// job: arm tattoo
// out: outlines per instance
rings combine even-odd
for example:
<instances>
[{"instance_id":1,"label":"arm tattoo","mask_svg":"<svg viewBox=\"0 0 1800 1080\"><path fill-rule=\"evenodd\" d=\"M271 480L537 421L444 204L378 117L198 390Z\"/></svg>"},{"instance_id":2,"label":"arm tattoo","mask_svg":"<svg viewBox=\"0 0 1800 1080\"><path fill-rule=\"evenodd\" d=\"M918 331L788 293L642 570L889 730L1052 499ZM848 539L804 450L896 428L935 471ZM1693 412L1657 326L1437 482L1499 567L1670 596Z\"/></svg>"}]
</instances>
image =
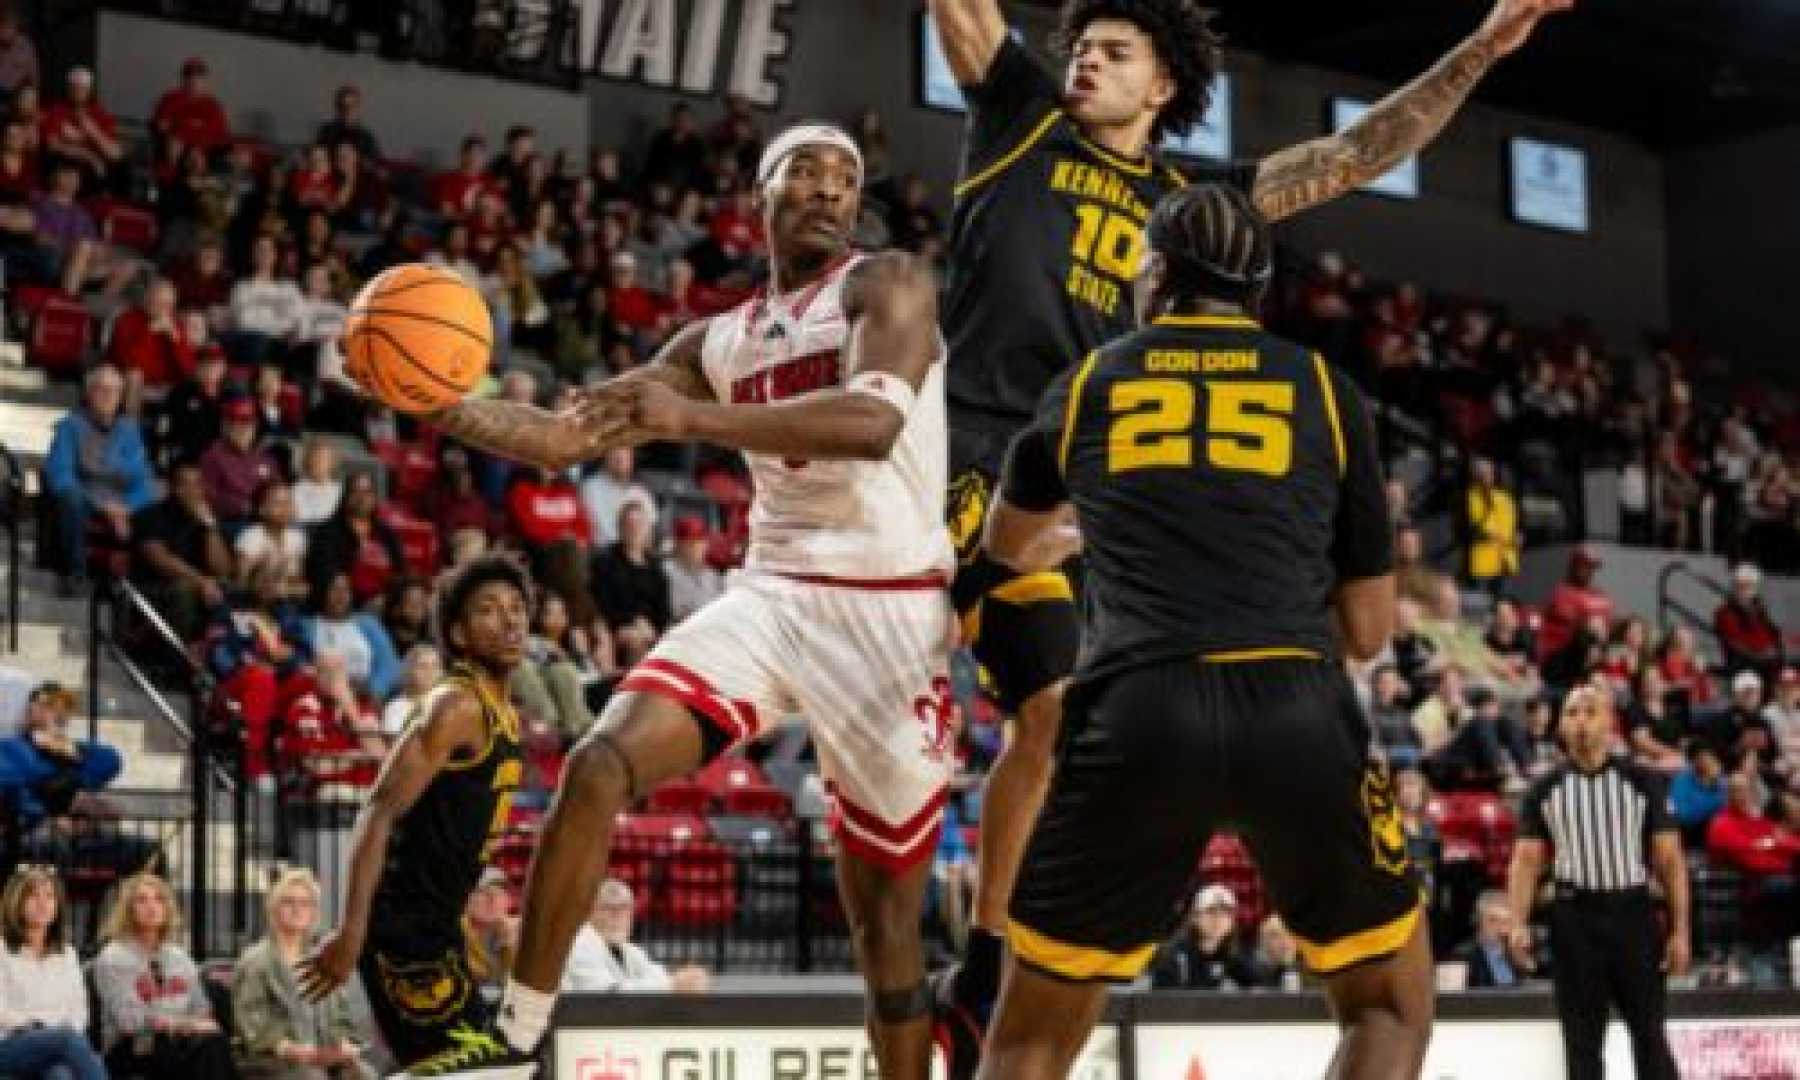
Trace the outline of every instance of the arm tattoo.
<instances>
[{"instance_id":1,"label":"arm tattoo","mask_svg":"<svg viewBox=\"0 0 1800 1080\"><path fill-rule=\"evenodd\" d=\"M1382 100L1354 124L1333 135L1277 152L1260 162L1252 197L1261 211L1273 222L1334 199L1378 177L1429 143L1443 129L1499 54L1487 35L1476 34L1448 54L1422 76Z\"/></svg>"},{"instance_id":2,"label":"arm tattoo","mask_svg":"<svg viewBox=\"0 0 1800 1080\"><path fill-rule=\"evenodd\" d=\"M706 320L697 320L686 327L670 340L652 364L640 369L645 377L659 379L684 396L696 400L710 402L717 399L702 367L702 348L705 336Z\"/></svg>"},{"instance_id":3,"label":"arm tattoo","mask_svg":"<svg viewBox=\"0 0 1800 1080\"><path fill-rule=\"evenodd\" d=\"M496 399L471 399L431 416L430 421L451 436L486 451L549 469L560 470L589 458L599 449L594 436L569 419L532 405Z\"/></svg>"}]
</instances>

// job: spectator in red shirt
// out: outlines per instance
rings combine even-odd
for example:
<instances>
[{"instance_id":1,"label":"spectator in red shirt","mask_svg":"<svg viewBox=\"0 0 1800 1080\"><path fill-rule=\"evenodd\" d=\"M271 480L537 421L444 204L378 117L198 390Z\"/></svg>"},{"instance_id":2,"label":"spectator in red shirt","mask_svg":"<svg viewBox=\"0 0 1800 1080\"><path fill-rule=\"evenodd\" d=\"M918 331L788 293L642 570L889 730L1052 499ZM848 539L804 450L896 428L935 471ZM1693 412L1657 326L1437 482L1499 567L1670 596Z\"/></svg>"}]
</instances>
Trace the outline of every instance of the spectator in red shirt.
<instances>
[{"instance_id":1,"label":"spectator in red shirt","mask_svg":"<svg viewBox=\"0 0 1800 1080\"><path fill-rule=\"evenodd\" d=\"M714 216L711 226L711 235L726 262L734 269L741 268L760 252L765 242L761 217L755 212L750 192L737 190Z\"/></svg>"},{"instance_id":2,"label":"spectator in red shirt","mask_svg":"<svg viewBox=\"0 0 1800 1080\"><path fill-rule=\"evenodd\" d=\"M229 123L220 102L211 91L208 80L208 69L204 60L194 56L183 63L179 87L166 92L159 100L152 115L152 127L160 142L158 171L173 170L188 148L198 148L210 156L230 141Z\"/></svg>"},{"instance_id":3,"label":"spectator in red shirt","mask_svg":"<svg viewBox=\"0 0 1800 1080\"><path fill-rule=\"evenodd\" d=\"M223 243L217 234L206 233L199 238L193 256L179 264L169 273L176 290L178 306L184 310L197 310L205 315L209 328L216 332L228 328L233 279L225 264Z\"/></svg>"},{"instance_id":4,"label":"spectator in red shirt","mask_svg":"<svg viewBox=\"0 0 1800 1080\"><path fill-rule=\"evenodd\" d=\"M591 535L576 487L567 477L549 470L538 470L535 475L525 472L517 473L508 493L507 504L510 527L536 565L544 551L559 542L572 541L584 547L591 543Z\"/></svg>"},{"instance_id":5,"label":"spectator in red shirt","mask_svg":"<svg viewBox=\"0 0 1800 1080\"><path fill-rule=\"evenodd\" d=\"M1699 655L1693 633L1686 625L1676 624L1668 632L1659 646L1657 659L1659 670L1670 692L1682 695L1690 706L1701 705L1710 702L1713 696L1713 686L1704 661Z\"/></svg>"},{"instance_id":6,"label":"spectator in red shirt","mask_svg":"<svg viewBox=\"0 0 1800 1080\"><path fill-rule=\"evenodd\" d=\"M477 195L475 211L467 221L470 249L477 262L485 267L491 265L499 249L509 240L512 230L505 199L497 187L485 187Z\"/></svg>"},{"instance_id":7,"label":"spectator in red shirt","mask_svg":"<svg viewBox=\"0 0 1800 1080\"><path fill-rule=\"evenodd\" d=\"M75 162L82 171L85 183L97 186L108 177L114 167L124 160L124 148L118 137L116 121L99 102L93 91L94 79L92 71L84 66L70 69L67 78L68 98L45 109L40 125L44 150L52 155Z\"/></svg>"},{"instance_id":8,"label":"spectator in red shirt","mask_svg":"<svg viewBox=\"0 0 1800 1080\"><path fill-rule=\"evenodd\" d=\"M332 212L339 188L339 180L333 168L330 149L321 144L314 144L306 149L304 163L290 175L287 194L291 210L302 211L316 209Z\"/></svg>"},{"instance_id":9,"label":"spectator in red shirt","mask_svg":"<svg viewBox=\"0 0 1800 1080\"><path fill-rule=\"evenodd\" d=\"M200 461L208 502L223 523L227 534L232 536L255 515L255 493L266 483L278 477L279 470L273 457L257 445L258 417L255 401L247 396L238 396L225 402L221 436L201 457Z\"/></svg>"},{"instance_id":10,"label":"spectator in red shirt","mask_svg":"<svg viewBox=\"0 0 1800 1080\"><path fill-rule=\"evenodd\" d=\"M663 305L655 294L637 283L637 266L635 257L627 250L613 253L610 264L610 284L608 294L608 308L614 323L639 333L654 332L663 314Z\"/></svg>"},{"instance_id":11,"label":"spectator in red shirt","mask_svg":"<svg viewBox=\"0 0 1800 1080\"><path fill-rule=\"evenodd\" d=\"M1546 658L1561 650L1572 638L1577 629L1597 615L1610 625L1613 614L1613 600L1593 584L1595 572L1601 564L1598 554L1590 546L1582 544L1571 553L1565 579L1557 585L1543 614L1540 632L1540 656Z\"/></svg>"},{"instance_id":12,"label":"spectator in red shirt","mask_svg":"<svg viewBox=\"0 0 1800 1080\"><path fill-rule=\"evenodd\" d=\"M464 138L461 148L458 169L438 174L434 179L432 186L432 201L437 212L447 218L457 219L472 215L482 192L499 188L485 171L485 159L487 155L487 141L477 133Z\"/></svg>"},{"instance_id":13,"label":"spectator in red shirt","mask_svg":"<svg viewBox=\"0 0 1800 1080\"><path fill-rule=\"evenodd\" d=\"M1758 567L1748 562L1739 565L1734 572L1731 596L1717 610L1714 617L1714 627L1724 651L1727 671L1753 670L1772 681L1783 662L1783 642L1781 630L1772 619L1759 593L1761 573Z\"/></svg>"},{"instance_id":14,"label":"spectator in red shirt","mask_svg":"<svg viewBox=\"0 0 1800 1080\"><path fill-rule=\"evenodd\" d=\"M1800 836L1765 816L1757 798L1756 787L1748 775L1738 772L1727 779L1727 805L1712 818L1707 828L1706 845L1709 857L1716 863L1730 866L1748 875L1759 876L1787 875L1796 871L1796 860L1800 858Z\"/></svg>"},{"instance_id":15,"label":"spectator in red shirt","mask_svg":"<svg viewBox=\"0 0 1800 1080\"><path fill-rule=\"evenodd\" d=\"M17 119L8 121L0 131L0 195L23 201L42 184L37 156L30 148L30 128Z\"/></svg>"},{"instance_id":16,"label":"spectator in red shirt","mask_svg":"<svg viewBox=\"0 0 1800 1080\"><path fill-rule=\"evenodd\" d=\"M149 286L142 306L130 309L117 318L106 356L107 361L125 372L128 383L127 408L135 415L139 413L145 400L159 402L173 386L193 374L195 367L195 345L188 338L177 315L177 290L167 278L156 278Z\"/></svg>"}]
</instances>

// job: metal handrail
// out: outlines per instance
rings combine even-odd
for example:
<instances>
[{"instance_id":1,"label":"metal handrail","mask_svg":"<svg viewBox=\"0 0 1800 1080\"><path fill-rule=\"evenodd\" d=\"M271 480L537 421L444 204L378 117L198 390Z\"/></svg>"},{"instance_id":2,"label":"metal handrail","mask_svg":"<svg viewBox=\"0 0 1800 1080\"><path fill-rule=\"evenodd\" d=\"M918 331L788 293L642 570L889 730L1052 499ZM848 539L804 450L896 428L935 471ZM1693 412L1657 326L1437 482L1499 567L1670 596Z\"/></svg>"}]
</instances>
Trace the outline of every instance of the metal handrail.
<instances>
[{"instance_id":1,"label":"metal handrail","mask_svg":"<svg viewBox=\"0 0 1800 1080\"><path fill-rule=\"evenodd\" d=\"M213 786L235 797L240 835L243 827L243 785L209 749L205 718L215 699L216 679L194 659L160 613L128 580L110 579L96 582L90 606L90 652L89 656L90 726L97 728L99 709L100 658L103 652L114 660L186 746L193 781L191 785L192 849L188 858L196 895L200 897L191 914L193 939L208 942L209 906L205 897L209 879L211 806ZM190 694L190 719L186 723L114 633L121 607L136 613L152 630L165 651L181 659L181 671ZM241 850L237 862L238 886L236 892L240 920L243 906L245 868ZM113 620L102 620L102 609L110 609Z\"/></svg>"},{"instance_id":2,"label":"metal handrail","mask_svg":"<svg viewBox=\"0 0 1800 1080\"><path fill-rule=\"evenodd\" d=\"M4 443L0 441L0 464L5 467L6 477L0 484L0 503L4 503L0 516L0 524L7 532L8 576L6 618L8 641L8 651L16 654L19 650L21 553L20 537L20 519L25 499L24 473L17 458Z\"/></svg>"},{"instance_id":3,"label":"metal handrail","mask_svg":"<svg viewBox=\"0 0 1800 1080\"><path fill-rule=\"evenodd\" d=\"M1712 636L1716 644L1717 632L1709 618L1692 610L1689 606L1672 596L1670 590L1671 583L1678 577L1694 582L1723 602L1729 600L1730 592L1724 586L1696 570L1683 560L1676 560L1666 565L1658 575L1657 589L1658 629L1667 630L1670 621L1668 615L1673 613L1697 630Z\"/></svg>"},{"instance_id":4,"label":"metal handrail","mask_svg":"<svg viewBox=\"0 0 1800 1080\"><path fill-rule=\"evenodd\" d=\"M129 581L119 580L95 589L93 603L96 614L104 604L108 588L152 628L166 651L178 659L194 705L195 715L193 724L185 721L139 664L118 640L110 627L101 630L97 616L94 620L96 645L102 645L180 739L184 749L192 749L199 740L199 714L212 705L218 682L206 668L194 659L156 607ZM235 791L238 781L218 760L209 757L208 764L214 776L227 791ZM90 693L97 693L99 678L90 678ZM225 702L227 708L235 708L235 702ZM98 715L98 707L91 709L91 715Z\"/></svg>"}]
</instances>

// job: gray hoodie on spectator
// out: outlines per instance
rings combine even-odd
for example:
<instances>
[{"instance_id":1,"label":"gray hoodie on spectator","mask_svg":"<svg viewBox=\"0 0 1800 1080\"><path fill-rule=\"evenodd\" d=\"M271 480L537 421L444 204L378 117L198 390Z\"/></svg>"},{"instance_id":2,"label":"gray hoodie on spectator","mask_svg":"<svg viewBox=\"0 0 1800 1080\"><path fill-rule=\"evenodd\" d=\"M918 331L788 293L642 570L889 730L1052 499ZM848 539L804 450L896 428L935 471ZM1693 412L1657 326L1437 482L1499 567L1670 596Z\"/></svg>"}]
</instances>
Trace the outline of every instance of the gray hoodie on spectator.
<instances>
[{"instance_id":1,"label":"gray hoodie on spectator","mask_svg":"<svg viewBox=\"0 0 1800 1080\"><path fill-rule=\"evenodd\" d=\"M148 1030L152 1016L179 1017L211 1017L211 1011L198 967L182 946L166 942L151 955L133 941L116 940L106 945L93 962L93 981L101 1003L102 1050L109 1051L120 1039Z\"/></svg>"}]
</instances>

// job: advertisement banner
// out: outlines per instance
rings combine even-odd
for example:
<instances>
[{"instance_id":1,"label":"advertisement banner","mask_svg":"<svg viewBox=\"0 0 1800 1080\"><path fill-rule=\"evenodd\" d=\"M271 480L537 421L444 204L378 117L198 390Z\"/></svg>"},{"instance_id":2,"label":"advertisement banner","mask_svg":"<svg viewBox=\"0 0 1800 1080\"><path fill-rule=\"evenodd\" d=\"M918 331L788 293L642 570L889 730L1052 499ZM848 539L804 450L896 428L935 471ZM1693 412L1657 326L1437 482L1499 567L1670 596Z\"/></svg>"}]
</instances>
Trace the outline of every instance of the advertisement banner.
<instances>
[{"instance_id":1,"label":"advertisement banner","mask_svg":"<svg viewBox=\"0 0 1800 1080\"><path fill-rule=\"evenodd\" d=\"M1246 1023L1213 1025L1140 1025L1136 1030L1137 1080L1316 1080L1325 1073L1338 1039L1336 1026L1325 1023ZM1426 1080L1518 1080L1523 1077L1562 1076L1562 1054L1556 1026L1549 1021L1438 1022L1421 1076Z\"/></svg>"},{"instance_id":2,"label":"advertisement banner","mask_svg":"<svg viewBox=\"0 0 1800 1080\"><path fill-rule=\"evenodd\" d=\"M879 1080L879 1070L863 1029L846 1027L744 1028L565 1029L555 1033L556 1080ZM1116 1027L1102 1025L1088 1043L1072 1075L1073 1080L1120 1080L1119 1041ZM941 1061L934 1061L933 1077L940 1080L945 1076Z\"/></svg>"},{"instance_id":3,"label":"advertisement banner","mask_svg":"<svg viewBox=\"0 0 1800 1080\"><path fill-rule=\"evenodd\" d=\"M1247 1023L1210 1025L1145 1025L1137 1027L1137 1080L1314 1080L1323 1074L1337 1042L1337 1028L1326 1023ZM1516 1080L1521 1077L1552 1077L1564 1075L1560 1031L1553 1021L1438 1021L1422 1075L1425 1080ZM1680 1076L1687 1080L1800 1080L1800 1018L1790 1019L1702 1020L1672 1021L1667 1028ZM1608 1077L1634 1076L1628 1033L1619 1022L1610 1025L1604 1055Z\"/></svg>"},{"instance_id":4,"label":"advertisement banner","mask_svg":"<svg viewBox=\"0 0 1800 1080\"><path fill-rule=\"evenodd\" d=\"M1766 1019L1671 1021L1669 1035L1679 1074L1684 1080L1793 1080L1800 1077L1800 1018ZM1632 1076L1629 1038L1621 1026L1615 1023L1609 1031L1606 1050L1608 1076Z\"/></svg>"}]
</instances>

